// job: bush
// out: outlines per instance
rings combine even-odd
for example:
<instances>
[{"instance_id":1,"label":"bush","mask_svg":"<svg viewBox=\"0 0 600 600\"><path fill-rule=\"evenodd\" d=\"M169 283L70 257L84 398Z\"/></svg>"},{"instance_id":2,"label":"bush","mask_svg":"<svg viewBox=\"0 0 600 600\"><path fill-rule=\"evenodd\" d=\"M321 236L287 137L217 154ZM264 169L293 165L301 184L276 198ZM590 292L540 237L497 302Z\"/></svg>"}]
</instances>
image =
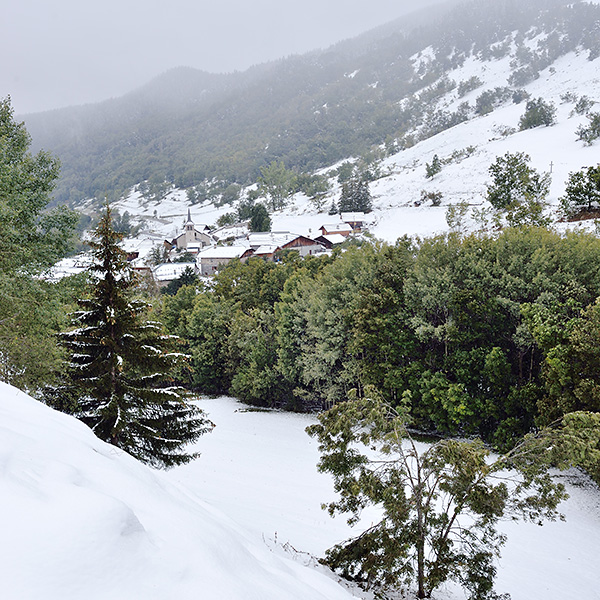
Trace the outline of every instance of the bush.
<instances>
[{"instance_id":1,"label":"bush","mask_svg":"<svg viewBox=\"0 0 600 600\"><path fill-rule=\"evenodd\" d=\"M586 145L592 145L595 140L600 136L600 113L594 112L588 115L589 122L587 126L580 126L576 132L577 134L577 139L584 141Z\"/></svg>"},{"instance_id":2,"label":"bush","mask_svg":"<svg viewBox=\"0 0 600 600\"><path fill-rule=\"evenodd\" d=\"M546 102L541 98L527 102L526 109L519 122L519 127L520 131L541 126L549 126L555 123L556 109L554 104L550 102Z\"/></svg>"}]
</instances>

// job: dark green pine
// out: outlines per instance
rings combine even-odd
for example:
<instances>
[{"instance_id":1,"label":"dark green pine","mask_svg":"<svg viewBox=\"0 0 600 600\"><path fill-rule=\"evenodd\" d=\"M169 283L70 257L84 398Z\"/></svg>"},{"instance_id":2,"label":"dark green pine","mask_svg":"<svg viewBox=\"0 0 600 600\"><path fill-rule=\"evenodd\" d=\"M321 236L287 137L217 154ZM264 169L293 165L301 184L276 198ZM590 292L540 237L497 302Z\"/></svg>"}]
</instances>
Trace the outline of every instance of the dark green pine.
<instances>
[{"instance_id":1,"label":"dark green pine","mask_svg":"<svg viewBox=\"0 0 600 600\"><path fill-rule=\"evenodd\" d=\"M90 272L92 279L90 298L79 300L80 310L73 315L77 329L61 334L62 344L71 352L67 389L78 397L75 415L93 429L98 437L126 451L142 461L157 467L166 467L187 462L197 455L184 453L183 448L211 428L212 424L197 407L187 401L185 391L172 383L171 375L186 357L174 349L179 339L163 334L160 324L143 319L148 307L147 303L133 298L135 281L129 268L125 252L118 246L123 236L113 230L110 207L106 211L95 231L95 239L91 243L94 259Z\"/></svg>"}]
</instances>

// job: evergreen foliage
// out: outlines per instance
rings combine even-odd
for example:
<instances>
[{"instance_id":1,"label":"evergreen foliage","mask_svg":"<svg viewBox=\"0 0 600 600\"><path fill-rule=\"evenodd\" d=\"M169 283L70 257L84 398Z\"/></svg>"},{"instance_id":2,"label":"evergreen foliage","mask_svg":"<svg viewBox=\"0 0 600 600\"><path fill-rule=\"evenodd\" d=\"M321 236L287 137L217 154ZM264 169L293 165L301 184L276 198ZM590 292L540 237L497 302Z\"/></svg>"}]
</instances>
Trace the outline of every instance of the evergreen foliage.
<instances>
[{"instance_id":1,"label":"evergreen foliage","mask_svg":"<svg viewBox=\"0 0 600 600\"><path fill-rule=\"evenodd\" d=\"M538 321L561 331L585 307L595 302L600 284L600 241L591 234L574 233L563 236L540 228L519 228L489 234L441 236L421 241L400 240L394 245L366 243L329 256L300 258L292 252L280 265L251 259L245 263L232 262L215 277L213 288L196 294L183 287L174 298L167 298L165 320L171 332L186 338L192 358L193 384L205 393L235 393L242 400L260 405L307 410L326 407L343 400L350 390L375 386L393 406L407 399L416 428L446 434L477 435L499 448L509 448L547 414L545 358L552 346L542 342L536 331Z\"/></svg>"},{"instance_id":2,"label":"evergreen foliage","mask_svg":"<svg viewBox=\"0 0 600 600\"><path fill-rule=\"evenodd\" d=\"M577 130L577 139L584 141L587 146L592 145L596 139L600 138L600 113L596 112L591 112L588 115L589 124L585 125L581 125Z\"/></svg>"},{"instance_id":3,"label":"evergreen foliage","mask_svg":"<svg viewBox=\"0 0 600 600\"><path fill-rule=\"evenodd\" d=\"M530 158L527 154L519 152L515 153L508 152L503 157L498 157L488 169L492 178L492 183L487 186L487 199L501 217L505 217L507 222L511 226L517 226L526 224L542 226L548 224L548 219L544 216L545 200L548 194L550 185L550 177L548 173L541 175L534 169L529 166Z\"/></svg>"},{"instance_id":4,"label":"evergreen foliage","mask_svg":"<svg viewBox=\"0 0 600 600\"><path fill-rule=\"evenodd\" d=\"M368 213L372 211L372 201L368 182L367 182L358 177L354 177L342 185L341 195L336 209L341 213L344 212L361 212Z\"/></svg>"},{"instance_id":5,"label":"evergreen foliage","mask_svg":"<svg viewBox=\"0 0 600 600\"><path fill-rule=\"evenodd\" d=\"M542 98L527 101L525 113L520 117L519 126L520 131L541 126L550 126L556 122L556 109L553 103L544 101Z\"/></svg>"},{"instance_id":6,"label":"evergreen foliage","mask_svg":"<svg viewBox=\"0 0 600 600\"><path fill-rule=\"evenodd\" d=\"M184 357L174 349L176 339L162 333L159 323L143 319L149 305L133 296L134 281L129 271L125 253L118 245L123 236L116 232L112 225L110 208L108 206L95 231L96 239L90 243L95 261L90 270L92 284L90 297L79 300L80 310L73 314L73 321L79 328L61 334L61 341L70 355L68 378L55 396L76 398L75 416L91 427L98 437L128 452L140 460L156 467L166 467L187 462L197 455L184 453L182 448L210 429L210 424L201 411L187 400L183 390L172 383L172 373Z\"/></svg>"},{"instance_id":7,"label":"evergreen foliage","mask_svg":"<svg viewBox=\"0 0 600 600\"><path fill-rule=\"evenodd\" d=\"M426 175L425 175L427 179L431 179L442 170L442 163L438 155L436 153L433 158L431 163L427 163L425 168L426 170Z\"/></svg>"},{"instance_id":8,"label":"evergreen foliage","mask_svg":"<svg viewBox=\"0 0 600 600\"><path fill-rule=\"evenodd\" d=\"M271 231L271 221L267 209L262 203L255 204L250 211L250 216L249 231L254 232L266 232Z\"/></svg>"},{"instance_id":9,"label":"evergreen foliage","mask_svg":"<svg viewBox=\"0 0 600 600\"><path fill-rule=\"evenodd\" d=\"M365 584L367 588L385 592L405 583L416 588L418 598L429 598L434 590L449 579L458 582L473 600L497 599L493 586L496 569L494 563L506 538L496 530L501 518L521 519L537 522L558 517L557 506L566 496L562 484L555 483L549 473L547 452L553 443L553 437L548 435L525 439L510 452L494 459L480 441L442 440L421 449L408 432L409 420L404 402L394 409L372 390L366 390L365 397L342 402L319 416L319 424L308 427L307 432L318 439L321 456L318 470L332 474L339 498L325 506L332 517L336 513L350 514L348 524L355 524L366 507L373 505L380 509L381 519L357 537L328 550L326 562L346 577Z\"/></svg>"}]
</instances>

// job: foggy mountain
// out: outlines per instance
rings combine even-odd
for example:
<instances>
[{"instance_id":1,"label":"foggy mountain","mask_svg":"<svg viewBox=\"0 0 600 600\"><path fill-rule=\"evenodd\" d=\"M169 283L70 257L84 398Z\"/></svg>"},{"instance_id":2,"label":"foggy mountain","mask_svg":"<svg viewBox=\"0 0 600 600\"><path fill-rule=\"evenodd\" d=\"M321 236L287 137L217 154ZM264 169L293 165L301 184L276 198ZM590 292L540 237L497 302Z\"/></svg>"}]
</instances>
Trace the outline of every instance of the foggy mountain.
<instances>
[{"instance_id":1,"label":"foggy mountain","mask_svg":"<svg viewBox=\"0 0 600 600\"><path fill-rule=\"evenodd\" d=\"M30 115L24 119L36 147L55 152L62 162L62 176L56 192L56 201L75 205L90 197L121 197L143 181L147 187L169 185L185 190L207 181L248 184L256 180L262 168L279 159L299 173L308 173L350 157L360 157L374 150L392 154L507 103L521 101L525 96L520 92L561 57L576 50L593 62L600 54L600 5L582 2L568 3L563 0L530 0L525 3L512 0L475 0L444 5L444 10L426 10L327 49L260 65L241 73L215 75L188 68L173 69L126 96L97 104ZM512 71L503 83L488 90L482 77L457 82L447 75L471 59L492 69L496 61L509 57ZM441 107L441 99L453 89L464 96L477 88L475 103L465 101L448 110Z\"/></svg>"}]
</instances>

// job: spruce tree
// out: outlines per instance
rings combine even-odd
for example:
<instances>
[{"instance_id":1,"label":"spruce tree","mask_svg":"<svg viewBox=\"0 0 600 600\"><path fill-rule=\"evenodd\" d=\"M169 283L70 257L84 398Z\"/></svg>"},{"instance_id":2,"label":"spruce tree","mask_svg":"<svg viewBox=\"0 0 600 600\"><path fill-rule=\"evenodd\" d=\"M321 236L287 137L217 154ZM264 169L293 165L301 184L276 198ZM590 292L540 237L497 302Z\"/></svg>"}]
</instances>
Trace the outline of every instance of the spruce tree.
<instances>
[{"instance_id":1,"label":"spruce tree","mask_svg":"<svg viewBox=\"0 0 600 600\"><path fill-rule=\"evenodd\" d=\"M109 206L99 223L91 245L94 261L90 268L91 290L89 297L78 301L80 309L72 316L77 329L61 334L61 341L70 354L67 382L61 390L63 397L77 398L74 411L75 416L90 426L98 437L126 451L138 459L155 467L166 467L187 462L197 455L183 453L183 447L210 429L212 425L200 410L186 400L184 390L172 384L170 375L185 356L173 350L177 338L162 334L160 324L143 319L149 304L134 298L135 281L128 266L125 252L118 246L123 236L114 230Z\"/></svg>"},{"instance_id":2,"label":"spruce tree","mask_svg":"<svg viewBox=\"0 0 600 600\"><path fill-rule=\"evenodd\" d=\"M339 212L360 212L369 213L372 209L372 201L368 183L362 179L355 177L342 185L341 195L338 206Z\"/></svg>"}]
</instances>

